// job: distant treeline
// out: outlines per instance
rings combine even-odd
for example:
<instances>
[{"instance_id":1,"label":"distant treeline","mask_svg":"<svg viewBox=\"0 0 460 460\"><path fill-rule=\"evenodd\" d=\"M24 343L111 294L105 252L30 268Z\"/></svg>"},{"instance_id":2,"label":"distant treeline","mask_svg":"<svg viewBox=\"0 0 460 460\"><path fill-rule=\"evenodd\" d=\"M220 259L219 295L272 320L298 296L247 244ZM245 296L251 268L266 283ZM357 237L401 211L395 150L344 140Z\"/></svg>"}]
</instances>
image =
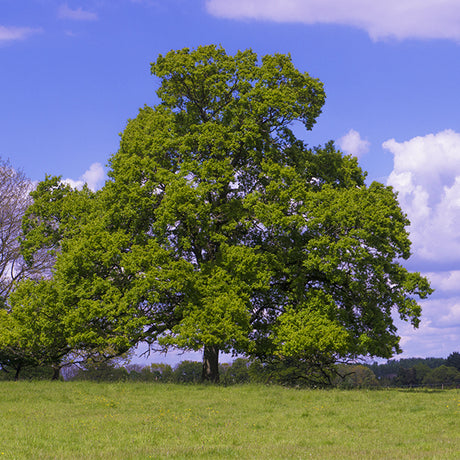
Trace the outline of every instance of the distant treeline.
<instances>
[{"instance_id":1,"label":"distant treeline","mask_svg":"<svg viewBox=\"0 0 460 460\"><path fill-rule=\"evenodd\" d=\"M381 386L411 387L422 386L449 386L460 387L460 353L454 351L446 359L440 358L412 358L397 360L390 360L383 364L374 363L368 367L377 378Z\"/></svg>"},{"instance_id":2,"label":"distant treeline","mask_svg":"<svg viewBox=\"0 0 460 460\"><path fill-rule=\"evenodd\" d=\"M383 364L340 364L337 368L337 374L331 377L312 372L305 363L280 361L267 364L242 358L235 359L232 363L220 364L220 383L226 385L250 383L276 384L305 387L334 387L347 389L356 388L411 387L460 387L460 353L454 352L447 359L439 358L415 358L396 360L390 360ZM61 369L61 380L82 380L100 382L127 381L138 382L178 383L197 383L201 381L202 362L184 361L174 366L156 363L146 366L135 364L120 365L115 360L88 364L84 367L72 366ZM54 369L45 367L26 369L21 375L21 379L50 379ZM14 376L10 373L0 372L0 380L13 380Z\"/></svg>"}]
</instances>

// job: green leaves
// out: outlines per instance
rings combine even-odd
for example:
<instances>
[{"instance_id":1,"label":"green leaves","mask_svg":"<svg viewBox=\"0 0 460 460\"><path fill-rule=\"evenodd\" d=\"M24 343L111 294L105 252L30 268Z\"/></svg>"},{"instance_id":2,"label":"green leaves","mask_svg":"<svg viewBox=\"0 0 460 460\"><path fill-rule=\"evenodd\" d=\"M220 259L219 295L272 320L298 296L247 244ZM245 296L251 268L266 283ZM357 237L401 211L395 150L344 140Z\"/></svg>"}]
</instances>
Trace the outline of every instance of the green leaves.
<instances>
[{"instance_id":1,"label":"green leaves","mask_svg":"<svg viewBox=\"0 0 460 460\"><path fill-rule=\"evenodd\" d=\"M29 280L23 280L16 287L9 297L9 310L0 310L0 361L2 366L11 367L19 371L22 367L42 365L51 365L59 367L64 356L71 352L71 348L68 343L64 321L66 312L59 300L59 295L55 282L48 280L35 281Z\"/></svg>"},{"instance_id":2,"label":"green leaves","mask_svg":"<svg viewBox=\"0 0 460 460\"><path fill-rule=\"evenodd\" d=\"M333 297L320 291L312 291L307 294L307 298L303 306L289 307L280 315L274 328L274 343L276 347L276 355L294 357L301 359L312 356L322 356L326 357L337 356L345 356L350 353L350 349L352 345L352 338L344 325L340 323L336 317L336 307Z\"/></svg>"},{"instance_id":3,"label":"green leaves","mask_svg":"<svg viewBox=\"0 0 460 460\"><path fill-rule=\"evenodd\" d=\"M193 266L179 297L170 306L178 322L169 332L162 331L162 342L195 349L205 344L223 349L269 350L276 353L318 352L338 355L374 354L386 356L399 349L391 312L396 308L402 317L416 323L421 311L411 295L426 296L429 292L428 282L417 274L409 274L397 261L409 257L410 243L405 229L408 224L391 189L379 184L365 185L365 175L353 157L344 157L331 143L310 150L292 134L290 123L300 121L310 130L324 103L324 92L320 82L295 69L289 55L264 56L260 62L250 49L229 57L221 47L209 46L172 51L152 64L152 72L163 80L157 95L163 100L161 107L141 110L138 118L129 124L122 138L122 149L112 159L114 187L129 191L139 200L151 178L150 195L144 199L150 211L142 230L171 253L172 260L185 260ZM144 183L131 182L126 171L135 170ZM247 263L259 267L245 272L237 269ZM118 166L129 161L136 161L136 168ZM124 208L128 214L135 200L130 198ZM164 117L164 126L157 121Z\"/></svg>"},{"instance_id":4,"label":"green leaves","mask_svg":"<svg viewBox=\"0 0 460 460\"><path fill-rule=\"evenodd\" d=\"M399 350L397 332L392 319L393 310L417 326L421 310L412 296L426 297L431 291L426 278L408 272L399 262L410 255L407 221L391 188L375 183L368 186L356 159L336 150L332 141L323 147L309 148L291 131L294 121L311 130L326 99L321 82L296 69L289 55L264 56L260 61L251 49L229 56L221 47L207 46L168 52L152 64L152 73L161 79L158 94L162 102L156 107L143 107L122 133L119 151L111 159L110 181L95 196L88 191L76 192L49 178L39 187L28 220L24 251L31 253L37 248L49 248L56 253L55 279L59 289L59 300L67 309L65 321L73 346L102 348L104 344L121 350L143 340L163 346L205 350L216 359L219 350L308 362L315 368L334 365L337 359L366 354L388 357Z\"/></svg>"}]
</instances>

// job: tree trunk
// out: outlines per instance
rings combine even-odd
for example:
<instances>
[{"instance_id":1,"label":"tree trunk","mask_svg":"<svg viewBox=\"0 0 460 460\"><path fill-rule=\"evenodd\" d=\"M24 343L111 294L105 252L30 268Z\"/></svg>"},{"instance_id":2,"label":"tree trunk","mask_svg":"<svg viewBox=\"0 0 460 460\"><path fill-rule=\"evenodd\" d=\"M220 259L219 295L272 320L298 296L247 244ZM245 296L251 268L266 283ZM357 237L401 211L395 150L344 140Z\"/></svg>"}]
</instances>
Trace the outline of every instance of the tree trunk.
<instances>
[{"instance_id":1,"label":"tree trunk","mask_svg":"<svg viewBox=\"0 0 460 460\"><path fill-rule=\"evenodd\" d=\"M202 381L206 382L219 383L219 369L218 365L219 353L219 349L217 346L205 345L204 347L203 358L202 377Z\"/></svg>"},{"instance_id":2,"label":"tree trunk","mask_svg":"<svg viewBox=\"0 0 460 460\"><path fill-rule=\"evenodd\" d=\"M19 375L21 370L21 366L18 366L16 369L14 380L17 381L19 380Z\"/></svg>"},{"instance_id":3,"label":"tree trunk","mask_svg":"<svg viewBox=\"0 0 460 460\"><path fill-rule=\"evenodd\" d=\"M60 376L60 367L56 366L55 368L53 365L53 374L51 380L58 380Z\"/></svg>"}]
</instances>

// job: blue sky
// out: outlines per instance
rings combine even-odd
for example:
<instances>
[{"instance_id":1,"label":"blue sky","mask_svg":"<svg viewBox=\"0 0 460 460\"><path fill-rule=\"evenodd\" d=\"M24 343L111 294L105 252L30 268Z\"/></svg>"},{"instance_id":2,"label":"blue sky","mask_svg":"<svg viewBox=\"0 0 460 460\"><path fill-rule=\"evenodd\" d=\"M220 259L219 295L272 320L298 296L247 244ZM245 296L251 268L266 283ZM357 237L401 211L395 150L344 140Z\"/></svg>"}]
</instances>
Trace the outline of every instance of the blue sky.
<instances>
[{"instance_id":1,"label":"blue sky","mask_svg":"<svg viewBox=\"0 0 460 460\"><path fill-rule=\"evenodd\" d=\"M312 132L299 133L312 147L332 139L346 152L357 155L369 178L391 185L399 192L400 203L412 223L410 227L414 256L406 265L429 276L436 293L423 303L423 321L417 331L404 324L399 325L404 352L401 356L444 357L454 351L460 351L460 141L460 3L456 0L388 0L381 2L366 0L32 0L0 0L0 156L23 170L34 182L43 179L45 174L60 175L77 186L85 181L94 189L103 185L105 164L118 147L119 134L144 104L155 105L158 82L150 74L150 63L169 50L215 43L220 44L230 53L250 47L260 55L278 52L291 53L295 66L324 82L328 100Z\"/></svg>"}]
</instances>

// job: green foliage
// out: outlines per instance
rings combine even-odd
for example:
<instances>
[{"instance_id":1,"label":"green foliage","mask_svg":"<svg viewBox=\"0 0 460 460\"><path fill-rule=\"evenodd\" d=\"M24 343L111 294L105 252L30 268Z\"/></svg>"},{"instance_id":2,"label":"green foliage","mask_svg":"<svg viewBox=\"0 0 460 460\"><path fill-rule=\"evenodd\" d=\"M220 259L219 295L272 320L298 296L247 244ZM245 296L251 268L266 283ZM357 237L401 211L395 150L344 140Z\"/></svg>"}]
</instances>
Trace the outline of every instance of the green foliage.
<instances>
[{"instance_id":1,"label":"green foliage","mask_svg":"<svg viewBox=\"0 0 460 460\"><path fill-rule=\"evenodd\" d=\"M204 378L218 381L218 350L254 356L273 363L300 363L300 373L328 380L337 359L362 355L389 357L401 350L392 312L417 327L421 312L413 296L424 298L431 292L427 279L409 272L398 262L411 256L406 219L391 188L375 183L368 186L356 159L338 152L332 143L311 149L292 132L294 122L311 130L326 99L321 82L296 69L289 55L264 56L260 61L252 50L241 51L231 56L215 45L169 52L152 64L152 73L160 78L159 106L142 108L121 135L120 149L110 160L109 181L99 193L73 191L50 177L37 190L34 207L25 220L24 252L29 259L37 248L47 248L56 255L55 276L60 298L68 311L65 321L70 346L94 351L106 347L122 353L143 339L163 346L204 351Z\"/></svg>"},{"instance_id":2,"label":"green foliage","mask_svg":"<svg viewBox=\"0 0 460 460\"><path fill-rule=\"evenodd\" d=\"M426 375L430 372L430 368L427 364L423 363L418 363L413 366L415 373L417 385L423 383L423 381Z\"/></svg>"},{"instance_id":3,"label":"green foliage","mask_svg":"<svg viewBox=\"0 0 460 460\"><path fill-rule=\"evenodd\" d=\"M18 376L21 369L28 367L51 366L55 369L54 378L58 378L60 367L65 356L72 350L67 341L64 320L66 312L65 307L60 303L58 293L55 284L52 280L35 281L31 280L22 280L8 297L8 308L0 310L0 363L15 370Z\"/></svg>"},{"instance_id":4,"label":"green foliage","mask_svg":"<svg viewBox=\"0 0 460 460\"><path fill-rule=\"evenodd\" d=\"M361 365L338 365L337 374L333 382L334 386L344 389L361 388L379 388L380 384L372 370L365 366Z\"/></svg>"},{"instance_id":5,"label":"green foliage","mask_svg":"<svg viewBox=\"0 0 460 460\"><path fill-rule=\"evenodd\" d=\"M424 384L437 385L441 385L456 387L460 385L460 371L453 367L443 365L432 370L424 377L423 382Z\"/></svg>"},{"instance_id":6,"label":"green foliage","mask_svg":"<svg viewBox=\"0 0 460 460\"><path fill-rule=\"evenodd\" d=\"M202 373L202 367L201 363L196 362L192 361L183 361L178 364L174 370L173 375L173 381L179 383L197 383L201 381Z\"/></svg>"},{"instance_id":7,"label":"green foliage","mask_svg":"<svg viewBox=\"0 0 460 460\"><path fill-rule=\"evenodd\" d=\"M90 364L86 364L84 368L79 370L72 378L72 380L85 380L99 382L110 382L127 380L129 375L127 370L123 367L117 367L106 361Z\"/></svg>"},{"instance_id":8,"label":"green foliage","mask_svg":"<svg viewBox=\"0 0 460 460\"><path fill-rule=\"evenodd\" d=\"M160 363L158 364L154 363L149 366L142 371L142 375L148 376L150 375L155 381L162 382L173 382L173 370L171 366L167 364Z\"/></svg>"},{"instance_id":9,"label":"green foliage","mask_svg":"<svg viewBox=\"0 0 460 460\"><path fill-rule=\"evenodd\" d=\"M408 368L402 368L402 367L398 370L398 374L396 378L395 384L398 386L409 386L416 385L418 382L416 370L414 367Z\"/></svg>"},{"instance_id":10,"label":"green foliage","mask_svg":"<svg viewBox=\"0 0 460 460\"><path fill-rule=\"evenodd\" d=\"M447 357L446 361L446 365L450 367L453 367L460 371L460 353L458 352L453 352Z\"/></svg>"},{"instance_id":11,"label":"green foliage","mask_svg":"<svg viewBox=\"0 0 460 460\"><path fill-rule=\"evenodd\" d=\"M23 223L22 249L25 258L31 262L39 251L46 251L55 258L53 288L56 295L46 308L59 310L61 324L53 323L54 318L43 313L41 320L48 323L47 327L51 329L55 328L64 334L68 347L79 354L99 354L116 356L125 352L132 346L143 323L136 319L135 313L130 317L124 308L130 310L123 297L124 291L122 275L116 276L117 264L124 239L122 234L108 232L101 218L103 201L98 194L91 191L86 187L79 191L61 183L59 177L47 177L31 194L34 200L32 205L27 210ZM126 323L130 324L131 328L125 327Z\"/></svg>"},{"instance_id":12,"label":"green foliage","mask_svg":"<svg viewBox=\"0 0 460 460\"><path fill-rule=\"evenodd\" d=\"M250 360L242 358L237 358L230 364L223 364L220 366L221 382L226 385L239 384L248 383L251 379L249 371Z\"/></svg>"},{"instance_id":13,"label":"green foliage","mask_svg":"<svg viewBox=\"0 0 460 460\"><path fill-rule=\"evenodd\" d=\"M401 375L407 370L414 369L416 381L417 384L421 384L426 373L433 369L446 364L446 360L442 358L436 358L431 357L427 358L408 358L397 360L389 360L385 363L380 364L375 362L371 365L369 367L375 374L379 380L387 382L388 384L394 379ZM397 383L395 381L391 383Z\"/></svg>"},{"instance_id":14,"label":"green foliage","mask_svg":"<svg viewBox=\"0 0 460 460\"><path fill-rule=\"evenodd\" d=\"M353 363L315 362L312 357L309 362L284 357L263 362L257 359L238 358L231 362L219 365L220 383L226 385L263 383L268 384L276 384L290 387L317 388L322 387L348 389L365 388L370 389L392 387L412 388L421 387L449 388L460 385L455 368L442 365L431 368L420 357L388 362L397 364L390 375L386 364L367 366ZM73 364L62 369L61 373L63 380L82 380L102 382L124 381L158 383L198 383L201 379L201 363L190 361L181 362L173 368L168 364L156 363L147 366L123 363L130 357L107 359L100 356L95 356L78 365ZM50 379L54 373L52 366L36 365L32 367L24 367L18 379L25 380ZM0 372L0 380L15 380L14 372ZM431 363L438 361L434 358L426 358ZM408 367L408 362L415 362L414 366Z\"/></svg>"},{"instance_id":15,"label":"green foliage","mask_svg":"<svg viewBox=\"0 0 460 460\"><path fill-rule=\"evenodd\" d=\"M54 257L61 251L61 243L65 240L70 238L77 233L86 216L90 215L94 196L93 192L86 187L79 191L61 182L61 178L56 176L46 176L45 180L38 183L37 187L30 193L32 202L25 212L22 223L21 251L27 262L32 263L37 254L44 250Z\"/></svg>"},{"instance_id":16,"label":"green foliage","mask_svg":"<svg viewBox=\"0 0 460 460\"><path fill-rule=\"evenodd\" d=\"M409 358L398 360L389 360L385 363L381 364L375 363L367 367L375 373L381 386L386 387L390 386L399 387L434 387L438 388L445 387L454 387L460 385L458 370L454 367L449 365L452 361L448 359L453 356L455 358L457 352L453 352L447 359L439 358Z\"/></svg>"},{"instance_id":17,"label":"green foliage","mask_svg":"<svg viewBox=\"0 0 460 460\"><path fill-rule=\"evenodd\" d=\"M16 378L16 374L12 370L0 371L0 381L21 381L26 380L30 381L45 380L57 380L55 377L56 370L51 366L35 366L33 367L26 367L22 368L20 373ZM62 379L59 376L58 379Z\"/></svg>"}]
</instances>

